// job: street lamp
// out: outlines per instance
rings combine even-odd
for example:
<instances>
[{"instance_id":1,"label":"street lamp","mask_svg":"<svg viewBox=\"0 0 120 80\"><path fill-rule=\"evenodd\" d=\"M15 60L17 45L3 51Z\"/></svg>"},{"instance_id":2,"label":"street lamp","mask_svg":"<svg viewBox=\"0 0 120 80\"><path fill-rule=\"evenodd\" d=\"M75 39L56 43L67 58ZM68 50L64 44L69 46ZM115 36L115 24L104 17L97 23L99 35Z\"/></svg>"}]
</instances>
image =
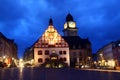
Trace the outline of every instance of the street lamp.
<instances>
[{"instance_id":1,"label":"street lamp","mask_svg":"<svg viewBox=\"0 0 120 80\"><path fill-rule=\"evenodd\" d=\"M92 57L88 56L88 62L90 68L91 66L91 58Z\"/></svg>"},{"instance_id":2,"label":"street lamp","mask_svg":"<svg viewBox=\"0 0 120 80\"><path fill-rule=\"evenodd\" d=\"M19 65L20 67L24 67L23 60L24 59L20 59L19 61Z\"/></svg>"},{"instance_id":3,"label":"street lamp","mask_svg":"<svg viewBox=\"0 0 120 80\"><path fill-rule=\"evenodd\" d=\"M12 66L15 67L14 58L13 56L12 59Z\"/></svg>"},{"instance_id":4,"label":"street lamp","mask_svg":"<svg viewBox=\"0 0 120 80\"><path fill-rule=\"evenodd\" d=\"M7 58L5 57L7 56L3 56L3 59Z\"/></svg>"},{"instance_id":5,"label":"street lamp","mask_svg":"<svg viewBox=\"0 0 120 80\"><path fill-rule=\"evenodd\" d=\"M6 56L3 56L3 62L5 62L5 60Z\"/></svg>"}]
</instances>

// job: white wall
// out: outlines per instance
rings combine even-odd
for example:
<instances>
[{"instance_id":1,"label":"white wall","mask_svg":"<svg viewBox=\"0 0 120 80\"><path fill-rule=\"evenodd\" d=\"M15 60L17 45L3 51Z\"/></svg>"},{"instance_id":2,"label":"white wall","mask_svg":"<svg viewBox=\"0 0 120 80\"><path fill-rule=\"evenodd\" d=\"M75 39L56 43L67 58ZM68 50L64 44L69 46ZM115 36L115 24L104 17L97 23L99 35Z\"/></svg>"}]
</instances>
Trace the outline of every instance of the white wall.
<instances>
[{"instance_id":1,"label":"white wall","mask_svg":"<svg viewBox=\"0 0 120 80\"><path fill-rule=\"evenodd\" d=\"M41 58L43 59L43 63L45 62L45 58L49 58L49 56L47 55L45 55L45 50L49 50L50 54L49 55L51 54L54 49L59 56L58 57L58 58L63 57L61 58L66 58L66 62L64 62L68 64L68 67L70 65L70 61L69 48L34 48L34 62L37 67L38 65L42 64L42 63L38 63L38 59ZM66 51L66 55L61 55L60 56L59 51ZM42 55L38 55L38 51L41 50L42 50L43 54Z\"/></svg>"}]
</instances>

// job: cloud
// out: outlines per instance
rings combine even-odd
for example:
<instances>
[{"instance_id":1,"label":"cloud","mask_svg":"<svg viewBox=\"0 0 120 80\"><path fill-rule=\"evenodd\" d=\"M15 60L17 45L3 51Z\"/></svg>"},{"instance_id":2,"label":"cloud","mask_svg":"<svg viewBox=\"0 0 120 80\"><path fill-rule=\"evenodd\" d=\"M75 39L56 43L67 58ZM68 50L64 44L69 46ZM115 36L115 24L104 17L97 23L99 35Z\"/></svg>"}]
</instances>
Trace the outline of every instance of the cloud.
<instances>
[{"instance_id":1,"label":"cloud","mask_svg":"<svg viewBox=\"0 0 120 80\"><path fill-rule=\"evenodd\" d=\"M94 52L105 44L113 40L119 39L120 34L118 34L120 29L119 27L120 25L120 14L119 5L120 1L118 0L69 0L71 1L65 0L57 0L59 1L51 0L0 0L0 31L4 33L8 38L13 38L18 45L19 47L19 56L22 56L23 53L25 48L32 45L42 34L47 27L48 25L49 18L52 17L55 28L57 29L60 34L63 34L62 29L63 31L63 25L65 21L66 17L67 14L70 13L73 15L74 19L76 22L79 29L79 35L83 38L89 37L89 38L93 45L93 50Z\"/></svg>"}]
</instances>

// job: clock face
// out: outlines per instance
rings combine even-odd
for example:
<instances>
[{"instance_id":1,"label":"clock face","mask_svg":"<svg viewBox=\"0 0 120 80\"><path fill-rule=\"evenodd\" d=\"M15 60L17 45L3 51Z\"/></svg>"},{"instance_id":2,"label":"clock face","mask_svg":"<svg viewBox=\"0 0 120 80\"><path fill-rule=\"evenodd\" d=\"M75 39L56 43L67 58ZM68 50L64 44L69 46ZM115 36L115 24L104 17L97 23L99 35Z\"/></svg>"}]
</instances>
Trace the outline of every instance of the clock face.
<instances>
[{"instance_id":1,"label":"clock face","mask_svg":"<svg viewBox=\"0 0 120 80\"><path fill-rule=\"evenodd\" d=\"M76 27L75 22L70 22L68 23L70 28L75 28Z\"/></svg>"},{"instance_id":2,"label":"clock face","mask_svg":"<svg viewBox=\"0 0 120 80\"><path fill-rule=\"evenodd\" d=\"M68 28L67 27L67 23L64 24L64 29Z\"/></svg>"}]
</instances>

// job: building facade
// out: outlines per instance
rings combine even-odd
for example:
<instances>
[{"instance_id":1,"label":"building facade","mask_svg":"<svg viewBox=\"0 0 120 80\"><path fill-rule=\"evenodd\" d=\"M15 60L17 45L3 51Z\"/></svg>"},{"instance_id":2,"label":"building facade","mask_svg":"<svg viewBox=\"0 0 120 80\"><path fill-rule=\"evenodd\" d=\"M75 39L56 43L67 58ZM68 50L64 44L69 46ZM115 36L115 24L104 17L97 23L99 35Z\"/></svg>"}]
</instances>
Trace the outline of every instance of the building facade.
<instances>
[{"instance_id":1,"label":"building facade","mask_svg":"<svg viewBox=\"0 0 120 80\"><path fill-rule=\"evenodd\" d=\"M55 60L53 59L57 60L60 59L58 60L63 60L67 65L68 63L68 67L70 65L69 54L69 47L67 43L57 31L54 27L53 24L52 19L50 19L48 28L46 29L44 33L38 40L35 44L34 47L34 61L35 65L39 65L44 63L50 60ZM56 67L55 65L52 67ZM51 57L52 56L54 57Z\"/></svg>"},{"instance_id":2,"label":"building facade","mask_svg":"<svg viewBox=\"0 0 120 80\"><path fill-rule=\"evenodd\" d=\"M91 43L88 38L84 39L81 38L78 34L78 27L76 26L76 22L74 20L72 15L70 14L69 13L66 17L66 21L64 25L64 29L63 31L64 35L63 37L68 44L69 45L70 55L70 61L71 67L79 66L83 66L86 67L84 66L89 66L89 67L91 66L92 56L92 52Z\"/></svg>"},{"instance_id":3,"label":"building facade","mask_svg":"<svg viewBox=\"0 0 120 80\"><path fill-rule=\"evenodd\" d=\"M97 54L98 62L100 66L104 66L112 68L119 66L120 66L120 40L115 41L111 42L103 47L97 51Z\"/></svg>"},{"instance_id":4,"label":"building facade","mask_svg":"<svg viewBox=\"0 0 120 80\"><path fill-rule=\"evenodd\" d=\"M17 52L17 46L15 42L13 42L15 41L7 38L0 32L0 61L1 61L7 64L7 65L11 64L13 59L18 59Z\"/></svg>"},{"instance_id":5,"label":"building facade","mask_svg":"<svg viewBox=\"0 0 120 80\"><path fill-rule=\"evenodd\" d=\"M68 14L66 17L66 21L64 25L64 31L63 29L64 36L61 36L57 31L53 25L52 19L50 19L48 28L47 28L42 36L37 40L33 46L29 48L27 52L25 52L25 54L24 58L28 58L29 56L30 53L28 52L31 50L33 52L35 65L38 65L43 64L48 60L52 59L51 56L56 54L57 55L56 58L63 61L68 64L68 66L74 67L77 66L84 66L89 65L89 66L91 65L92 57L92 51L91 44L88 38L84 39L83 40L80 36L79 38L78 32L78 28L76 27L76 23L73 18L71 14ZM27 54L28 56L26 56ZM53 58L55 58L54 56Z\"/></svg>"}]
</instances>

